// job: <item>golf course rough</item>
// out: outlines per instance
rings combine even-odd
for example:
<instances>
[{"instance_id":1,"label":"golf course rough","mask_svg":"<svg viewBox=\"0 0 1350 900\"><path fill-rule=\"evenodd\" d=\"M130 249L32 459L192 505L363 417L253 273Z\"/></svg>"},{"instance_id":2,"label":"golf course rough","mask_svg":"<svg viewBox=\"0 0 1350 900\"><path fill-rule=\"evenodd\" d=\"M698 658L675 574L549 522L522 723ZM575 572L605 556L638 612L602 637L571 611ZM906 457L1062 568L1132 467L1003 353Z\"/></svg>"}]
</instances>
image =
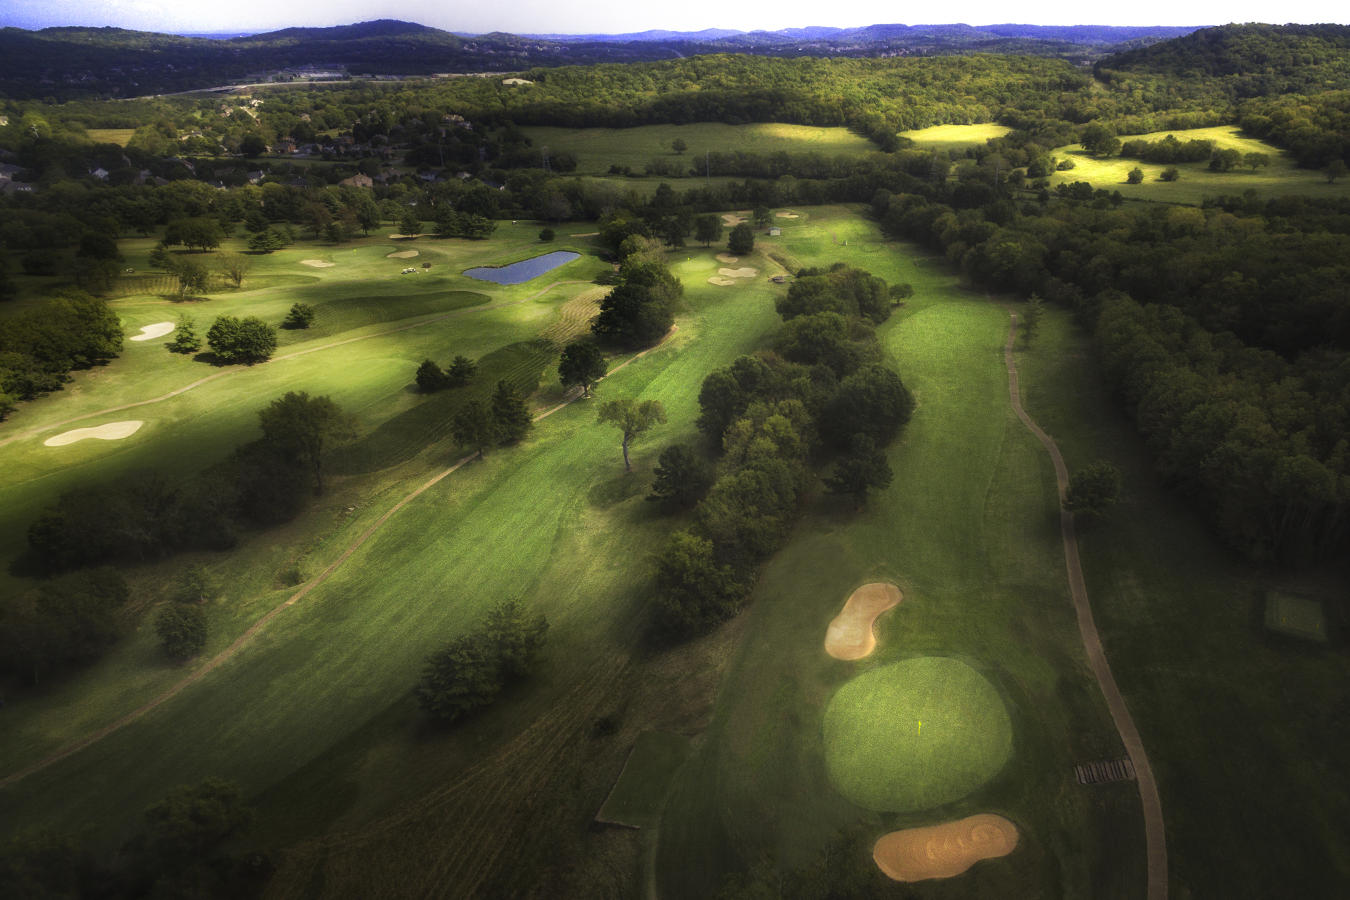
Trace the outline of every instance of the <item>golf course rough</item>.
<instances>
[{"instance_id":1,"label":"golf course rough","mask_svg":"<svg viewBox=\"0 0 1350 900\"><path fill-rule=\"evenodd\" d=\"M935 807L967 796L999 772L1012 752L1012 730L1009 715L999 693L982 675L963 662L948 657L920 657L870 670L843 685L829 702L824 719L825 762L830 780L846 799L874 811L912 812Z\"/></svg>"}]
</instances>

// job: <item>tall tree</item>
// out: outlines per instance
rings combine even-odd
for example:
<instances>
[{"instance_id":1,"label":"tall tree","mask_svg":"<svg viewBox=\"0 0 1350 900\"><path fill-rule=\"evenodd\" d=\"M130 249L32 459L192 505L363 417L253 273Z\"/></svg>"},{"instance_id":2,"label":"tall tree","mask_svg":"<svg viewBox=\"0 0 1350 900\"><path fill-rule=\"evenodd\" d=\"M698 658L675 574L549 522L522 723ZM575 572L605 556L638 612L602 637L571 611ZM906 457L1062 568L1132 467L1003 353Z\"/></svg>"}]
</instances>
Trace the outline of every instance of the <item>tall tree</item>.
<instances>
[{"instance_id":1,"label":"tall tree","mask_svg":"<svg viewBox=\"0 0 1350 900\"><path fill-rule=\"evenodd\" d=\"M622 450L626 471L632 471L629 450L632 441L658 423L666 423L666 415L663 407L659 401L651 400L637 401L631 398L622 398L605 402L599 410L598 421L614 425L622 433Z\"/></svg>"},{"instance_id":2,"label":"tall tree","mask_svg":"<svg viewBox=\"0 0 1350 900\"><path fill-rule=\"evenodd\" d=\"M696 217L694 221L695 239L706 247L720 240L723 226L716 214L708 213Z\"/></svg>"},{"instance_id":3,"label":"tall tree","mask_svg":"<svg viewBox=\"0 0 1350 900\"><path fill-rule=\"evenodd\" d=\"M566 346L562 352L558 369L560 381L564 387L579 385L583 387L583 396L590 397L590 387L606 374L606 365L602 352L590 341L574 341Z\"/></svg>"},{"instance_id":4,"label":"tall tree","mask_svg":"<svg viewBox=\"0 0 1350 900\"><path fill-rule=\"evenodd\" d=\"M480 458L484 455L485 448L497 441L497 428L489 407L478 400L470 400L458 412L452 422L452 436L458 444L473 449Z\"/></svg>"},{"instance_id":5,"label":"tall tree","mask_svg":"<svg viewBox=\"0 0 1350 900\"><path fill-rule=\"evenodd\" d=\"M883 489L891 484L893 473L885 454L870 437L859 435L854 438L847 454L838 461L832 473L825 480L826 487L832 493L854 495L861 506L869 489Z\"/></svg>"},{"instance_id":6,"label":"tall tree","mask_svg":"<svg viewBox=\"0 0 1350 900\"><path fill-rule=\"evenodd\" d=\"M501 380L497 383L491 402L491 413L497 429L499 440L504 443L515 443L523 439L532 426L532 419L524 396L510 381Z\"/></svg>"},{"instance_id":7,"label":"tall tree","mask_svg":"<svg viewBox=\"0 0 1350 900\"><path fill-rule=\"evenodd\" d=\"M705 495L713 482L713 467L687 445L677 444L668 447L660 454L650 495L646 499L652 501L667 501L678 507L690 507Z\"/></svg>"},{"instance_id":8,"label":"tall tree","mask_svg":"<svg viewBox=\"0 0 1350 900\"><path fill-rule=\"evenodd\" d=\"M748 254L753 251L755 242L753 227L748 223L742 222L732 228L728 241L728 250L731 254L740 255Z\"/></svg>"},{"instance_id":9,"label":"tall tree","mask_svg":"<svg viewBox=\"0 0 1350 900\"><path fill-rule=\"evenodd\" d=\"M295 465L308 468L313 473L315 493L323 491L322 471L323 450L335 443L355 437L355 422L328 396L311 397L305 392L289 392L258 412L265 443Z\"/></svg>"}]
</instances>

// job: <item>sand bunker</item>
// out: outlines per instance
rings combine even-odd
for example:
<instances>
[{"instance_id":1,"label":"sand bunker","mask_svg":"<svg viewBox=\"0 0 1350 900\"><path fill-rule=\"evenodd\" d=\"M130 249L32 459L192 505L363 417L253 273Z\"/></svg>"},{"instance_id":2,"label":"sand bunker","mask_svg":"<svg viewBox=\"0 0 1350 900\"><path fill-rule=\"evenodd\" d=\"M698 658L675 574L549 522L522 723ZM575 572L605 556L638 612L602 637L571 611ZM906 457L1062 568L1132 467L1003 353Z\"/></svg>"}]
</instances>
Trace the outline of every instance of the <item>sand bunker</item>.
<instances>
[{"instance_id":1,"label":"sand bunker","mask_svg":"<svg viewBox=\"0 0 1350 900\"><path fill-rule=\"evenodd\" d=\"M585 233L572 233L571 236L576 237L590 237L599 236L600 232L587 232Z\"/></svg>"},{"instance_id":2,"label":"sand bunker","mask_svg":"<svg viewBox=\"0 0 1350 900\"><path fill-rule=\"evenodd\" d=\"M755 277L758 273L758 269L751 267L742 267L737 269L723 268L719 268L718 274L724 277L733 279L742 278L750 278Z\"/></svg>"},{"instance_id":3,"label":"sand bunker","mask_svg":"<svg viewBox=\"0 0 1350 900\"><path fill-rule=\"evenodd\" d=\"M68 431L45 440L43 445L52 447L69 445L88 438L94 438L104 440L119 440L128 437L136 432L143 424L143 420L129 420Z\"/></svg>"},{"instance_id":4,"label":"sand bunker","mask_svg":"<svg viewBox=\"0 0 1350 900\"><path fill-rule=\"evenodd\" d=\"M781 211L774 214L777 218L794 219L801 217L796 213L787 211Z\"/></svg>"},{"instance_id":5,"label":"sand bunker","mask_svg":"<svg viewBox=\"0 0 1350 900\"><path fill-rule=\"evenodd\" d=\"M728 264L735 264L740 261L740 257L726 253L718 253L715 258L720 262Z\"/></svg>"},{"instance_id":6,"label":"sand bunker","mask_svg":"<svg viewBox=\"0 0 1350 900\"><path fill-rule=\"evenodd\" d=\"M828 626L825 641L825 650L830 656L843 660L857 660L870 655L877 646L872 626L879 615L900 603L902 594L898 587L889 583L869 583L858 588L850 595L840 613Z\"/></svg>"},{"instance_id":7,"label":"sand bunker","mask_svg":"<svg viewBox=\"0 0 1350 900\"><path fill-rule=\"evenodd\" d=\"M907 882L952 877L963 873L977 861L1005 856L1017 846L1019 832L1013 823L998 815L980 814L956 821L932 826L907 829L883 835L874 846L873 857L879 868L892 880Z\"/></svg>"},{"instance_id":8,"label":"sand bunker","mask_svg":"<svg viewBox=\"0 0 1350 900\"><path fill-rule=\"evenodd\" d=\"M745 215L732 214L728 214L723 214L722 219L725 226L733 226L747 222Z\"/></svg>"},{"instance_id":9,"label":"sand bunker","mask_svg":"<svg viewBox=\"0 0 1350 900\"><path fill-rule=\"evenodd\" d=\"M412 258L420 255L420 251L413 249L393 252L386 255L386 258L397 258L401 259Z\"/></svg>"},{"instance_id":10,"label":"sand bunker","mask_svg":"<svg viewBox=\"0 0 1350 900\"><path fill-rule=\"evenodd\" d=\"M161 322L141 327L141 334L130 337L130 341L144 341L163 336L168 334L175 330L175 325L171 322Z\"/></svg>"},{"instance_id":11,"label":"sand bunker","mask_svg":"<svg viewBox=\"0 0 1350 900\"><path fill-rule=\"evenodd\" d=\"M535 82L526 79L515 77L502 79L501 83L504 85L531 85Z\"/></svg>"},{"instance_id":12,"label":"sand bunker","mask_svg":"<svg viewBox=\"0 0 1350 900\"><path fill-rule=\"evenodd\" d=\"M736 284L736 280L720 276L712 276L707 279L709 283L720 286L730 286Z\"/></svg>"},{"instance_id":13,"label":"sand bunker","mask_svg":"<svg viewBox=\"0 0 1350 900\"><path fill-rule=\"evenodd\" d=\"M299 262L304 265L317 268L330 267L334 266L334 263L316 259L306 259Z\"/></svg>"}]
</instances>

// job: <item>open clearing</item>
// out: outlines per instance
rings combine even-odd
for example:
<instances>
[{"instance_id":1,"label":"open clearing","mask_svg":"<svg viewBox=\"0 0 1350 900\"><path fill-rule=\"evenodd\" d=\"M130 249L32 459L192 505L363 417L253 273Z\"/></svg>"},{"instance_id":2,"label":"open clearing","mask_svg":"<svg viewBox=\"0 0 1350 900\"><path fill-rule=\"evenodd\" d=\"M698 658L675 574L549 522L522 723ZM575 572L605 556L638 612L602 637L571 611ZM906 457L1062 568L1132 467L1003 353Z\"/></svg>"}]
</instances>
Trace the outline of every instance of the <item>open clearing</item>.
<instances>
[{"instance_id":1,"label":"open clearing","mask_svg":"<svg viewBox=\"0 0 1350 900\"><path fill-rule=\"evenodd\" d=\"M964 125L940 125L912 131L900 132L900 136L914 141L919 147L927 149L962 149L974 145L981 145L990 139L1005 136L1011 129L1007 127L991 123Z\"/></svg>"},{"instance_id":2,"label":"open clearing","mask_svg":"<svg viewBox=\"0 0 1350 900\"><path fill-rule=\"evenodd\" d=\"M873 857L879 868L891 879L904 882L953 877L963 873L978 861L1006 856L1016 847L1019 838L1016 826L1004 817L990 814L980 814L955 821L892 832L880 838L874 846Z\"/></svg>"},{"instance_id":3,"label":"open clearing","mask_svg":"<svg viewBox=\"0 0 1350 900\"><path fill-rule=\"evenodd\" d=\"M176 326L173 322L161 322L141 327L141 333L129 338L129 340L138 342L145 341L164 336L174 331Z\"/></svg>"},{"instance_id":4,"label":"open clearing","mask_svg":"<svg viewBox=\"0 0 1350 900\"><path fill-rule=\"evenodd\" d=\"M96 439L110 441L121 440L131 436L144 424L142 420L129 420L76 429L48 438L43 442L44 446L53 447L66 446L87 439Z\"/></svg>"},{"instance_id":5,"label":"open clearing","mask_svg":"<svg viewBox=\"0 0 1350 900\"><path fill-rule=\"evenodd\" d=\"M521 131L532 139L534 148L552 153L567 152L577 157L579 175L599 175L607 173L611 165L627 166L635 173L642 173L648 163L657 158L678 164L681 176L696 170L699 178L704 176L705 151L728 153L738 151L761 154L783 152L834 155L881 155L879 150L868 140L844 127L820 127L775 123L740 125L700 123L685 125L657 125L618 129L570 129L551 127L522 127ZM686 153L678 154L671 148L675 139L683 139L688 147Z\"/></svg>"},{"instance_id":6,"label":"open clearing","mask_svg":"<svg viewBox=\"0 0 1350 900\"><path fill-rule=\"evenodd\" d=\"M1055 148L1050 154L1061 160L1070 159L1076 164L1074 169L1055 172L1049 180L1052 188L1059 183L1086 181L1095 187L1120 192L1125 198L1197 205L1206 197L1255 191L1265 197L1303 194L1313 197L1350 197L1350 178L1331 185L1318 170L1298 168L1291 156L1273 145L1244 135L1236 126L1211 127L1120 136L1121 141L1137 140L1158 141L1170 134L1183 143L1192 140L1212 140L1218 148L1267 154L1270 166L1254 170L1241 166L1225 173L1209 171L1208 161L1173 164L1180 174L1179 181L1161 182L1158 176L1170 166L1117 156L1100 159L1092 156L1076 144ZM1128 172L1137 166L1144 174L1143 182L1133 185L1127 183Z\"/></svg>"},{"instance_id":7,"label":"open clearing","mask_svg":"<svg viewBox=\"0 0 1350 900\"><path fill-rule=\"evenodd\" d=\"M899 604L902 598L900 588L888 583L871 583L859 587L848 597L842 610L828 625L824 644L826 652L834 658L844 660L857 660L870 655L877 645L872 626L878 616Z\"/></svg>"}]
</instances>

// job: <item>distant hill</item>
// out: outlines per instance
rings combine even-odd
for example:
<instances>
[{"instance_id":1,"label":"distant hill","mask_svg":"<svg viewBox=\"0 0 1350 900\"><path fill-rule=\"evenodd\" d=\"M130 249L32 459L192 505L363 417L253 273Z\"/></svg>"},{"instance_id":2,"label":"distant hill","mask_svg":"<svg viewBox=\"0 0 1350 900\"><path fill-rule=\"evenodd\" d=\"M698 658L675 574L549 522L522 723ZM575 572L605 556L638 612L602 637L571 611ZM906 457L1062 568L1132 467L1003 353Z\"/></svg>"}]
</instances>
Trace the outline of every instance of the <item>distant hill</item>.
<instances>
[{"instance_id":1,"label":"distant hill","mask_svg":"<svg viewBox=\"0 0 1350 900\"><path fill-rule=\"evenodd\" d=\"M1211 79L1221 84L1224 91L1234 99L1350 88L1350 25L1282 25L1244 24L1201 29L1182 37L1111 55L1095 64L1099 75L1110 78L1113 73Z\"/></svg>"},{"instance_id":2,"label":"distant hill","mask_svg":"<svg viewBox=\"0 0 1350 900\"><path fill-rule=\"evenodd\" d=\"M878 24L850 30L818 26L769 32L710 29L695 32L653 31L614 35L463 35L399 20L380 20L326 28L293 28L234 37L173 35L105 28L0 29L0 96L66 99L91 96L120 97L191 90L244 81L285 78L301 70L318 68L347 75L423 75L441 72L513 71L539 66L659 60L704 54L734 52L778 56L869 56L936 55L977 52L1010 53L1054 57L1085 65L1121 47L1185 33L1185 28L1048 27L1024 25L987 26Z\"/></svg>"}]
</instances>

